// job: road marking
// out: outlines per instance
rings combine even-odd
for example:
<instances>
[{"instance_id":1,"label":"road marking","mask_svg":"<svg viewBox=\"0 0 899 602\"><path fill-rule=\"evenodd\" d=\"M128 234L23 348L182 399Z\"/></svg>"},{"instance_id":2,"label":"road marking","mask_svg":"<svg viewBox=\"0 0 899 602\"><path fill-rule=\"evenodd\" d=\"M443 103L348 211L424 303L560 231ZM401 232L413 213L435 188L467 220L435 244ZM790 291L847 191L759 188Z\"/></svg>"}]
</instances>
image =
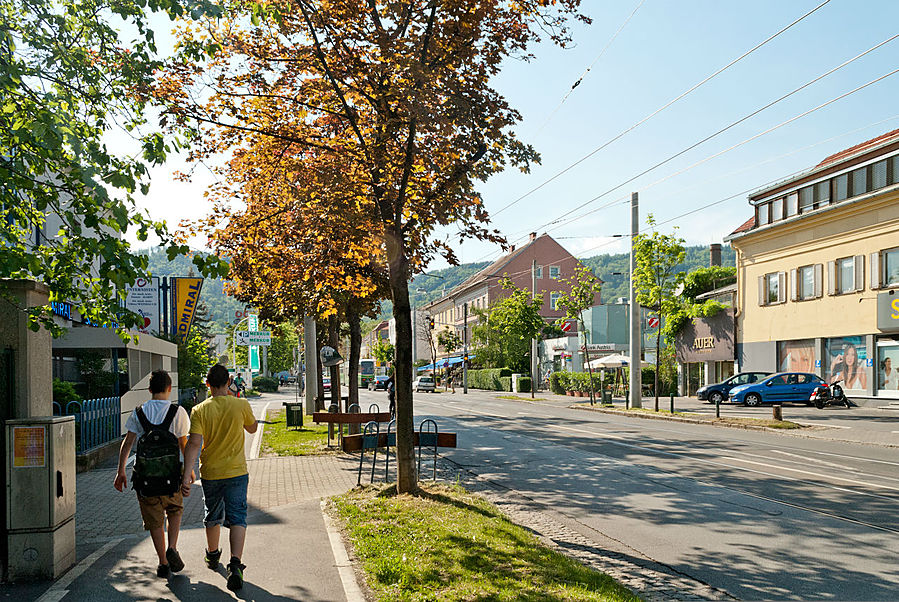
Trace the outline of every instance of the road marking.
<instances>
[{"instance_id":1,"label":"road marking","mask_svg":"<svg viewBox=\"0 0 899 602\"><path fill-rule=\"evenodd\" d=\"M859 485L868 486L895 491L899 491L899 488L879 484L833 476L834 475L826 475L803 470L790 468L779 465L769 464L750 460L746 460L731 456L723 456L723 459L735 461L762 466L779 470L783 470L808 475L825 479L830 479Z\"/></svg>"},{"instance_id":2,"label":"road marking","mask_svg":"<svg viewBox=\"0 0 899 602\"><path fill-rule=\"evenodd\" d=\"M793 420L791 421L801 425L808 426L812 426L828 428L845 429L850 429L854 427L850 426L842 425L829 424L818 422L809 422L803 421Z\"/></svg>"},{"instance_id":3,"label":"road marking","mask_svg":"<svg viewBox=\"0 0 899 602\"><path fill-rule=\"evenodd\" d=\"M125 539L124 537L118 537L110 541L87 557L52 585L36 602L57 602L67 595L69 586L103 556L119 543Z\"/></svg>"},{"instance_id":4,"label":"road marking","mask_svg":"<svg viewBox=\"0 0 899 602\"><path fill-rule=\"evenodd\" d=\"M784 455L799 459L804 462L810 462L845 470L853 470L846 466L813 458L776 449L771 449L770 452Z\"/></svg>"},{"instance_id":5,"label":"road marking","mask_svg":"<svg viewBox=\"0 0 899 602\"><path fill-rule=\"evenodd\" d=\"M253 439L250 454L250 459L257 459L259 456L263 431L266 425L259 422L258 427ZM272 402L268 402L263 408L261 414L261 420L266 420L268 409Z\"/></svg>"},{"instance_id":6,"label":"road marking","mask_svg":"<svg viewBox=\"0 0 899 602\"><path fill-rule=\"evenodd\" d=\"M353 565L350 563L347 552L340 535L326 511L326 503L323 499L321 503L322 514L335 562L344 590L346 596L347 602L365 602L365 598L362 593L356 581Z\"/></svg>"}]
</instances>

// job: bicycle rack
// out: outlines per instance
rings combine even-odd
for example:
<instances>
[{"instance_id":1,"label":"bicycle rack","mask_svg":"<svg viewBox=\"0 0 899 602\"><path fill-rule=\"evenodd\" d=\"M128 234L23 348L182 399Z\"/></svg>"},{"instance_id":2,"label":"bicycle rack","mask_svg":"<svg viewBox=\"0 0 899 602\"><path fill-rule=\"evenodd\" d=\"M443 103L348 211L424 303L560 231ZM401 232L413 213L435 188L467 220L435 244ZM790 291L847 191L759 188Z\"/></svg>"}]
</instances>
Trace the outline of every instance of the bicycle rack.
<instances>
[{"instance_id":1,"label":"bicycle rack","mask_svg":"<svg viewBox=\"0 0 899 602\"><path fill-rule=\"evenodd\" d=\"M350 424L347 427L347 434L351 435L355 434L359 434L362 425ZM347 408L347 413L361 413L361 408L358 403L354 403ZM344 428L341 424L341 430Z\"/></svg>"},{"instance_id":2,"label":"bicycle rack","mask_svg":"<svg viewBox=\"0 0 899 602\"><path fill-rule=\"evenodd\" d=\"M436 481L437 459L437 438L438 430L437 423L432 419L425 419L420 424L419 430L418 453L418 474L421 475L422 446L433 446L433 475L432 480ZM431 431L431 426L433 426L433 431ZM428 429L424 430L427 425Z\"/></svg>"},{"instance_id":3,"label":"bicycle rack","mask_svg":"<svg viewBox=\"0 0 899 602\"><path fill-rule=\"evenodd\" d=\"M379 423L372 421L366 424L363 433L363 439L357 479L357 486L361 484L361 476L365 453L365 449L374 449L370 482L373 482L376 464L379 436Z\"/></svg>"},{"instance_id":4,"label":"bicycle rack","mask_svg":"<svg viewBox=\"0 0 899 602\"><path fill-rule=\"evenodd\" d=\"M329 423L328 428L328 447L332 447L331 441L333 437L334 431L334 423ZM328 409L328 413L339 413L339 406L336 404L331 404ZM342 427L338 426L338 446L340 446L340 438L342 434Z\"/></svg>"}]
</instances>

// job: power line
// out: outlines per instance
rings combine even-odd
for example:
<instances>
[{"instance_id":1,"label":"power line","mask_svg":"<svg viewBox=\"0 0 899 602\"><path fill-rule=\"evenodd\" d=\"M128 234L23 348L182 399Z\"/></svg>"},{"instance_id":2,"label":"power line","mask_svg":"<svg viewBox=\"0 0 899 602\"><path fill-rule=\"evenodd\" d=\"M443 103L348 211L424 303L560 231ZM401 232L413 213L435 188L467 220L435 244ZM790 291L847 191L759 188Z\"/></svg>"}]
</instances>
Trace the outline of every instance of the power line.
<instances>
[{"instance_id":1,"label":"power line","mask_svg":"<svg viewBox=\"0 0 899 602\"><path fill-rule=\"evenodd\" d=\"M563 175L624 136L694 91L729 68L779 36L830 2L832 0L825 0L818 5L730 62L661 107L640 120L565 168L493 213L496 216Z\"/></svg>"},{"instance_id":2,"label":"power line","mask_svg":"<svg viewBox=\"0 0 899 602\"><path fill-rule=\"evenodd\" d=\"M638 4L627 18L609 40L596 57L565 94L553 111L547 117L538 129L533 133L532 139L536 139L573 92L582 82L596 64L601 58L617 37L645 2L645 0L641 0Z\"/></svg>"}]
</instances>

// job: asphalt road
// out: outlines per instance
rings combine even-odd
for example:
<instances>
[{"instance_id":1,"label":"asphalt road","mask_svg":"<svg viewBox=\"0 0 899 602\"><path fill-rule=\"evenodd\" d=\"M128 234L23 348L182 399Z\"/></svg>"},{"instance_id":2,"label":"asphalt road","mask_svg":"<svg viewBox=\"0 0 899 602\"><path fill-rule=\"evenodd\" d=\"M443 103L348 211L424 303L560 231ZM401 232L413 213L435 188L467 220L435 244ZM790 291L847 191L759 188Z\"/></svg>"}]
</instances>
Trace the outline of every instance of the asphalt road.
<instances>
[{"instance_id":1,"label":"asphalt road","mask_svg":"<svg viewBox=\"0 0 899 602\"><path fill-rule=\"evenodd\" d=\"M569 409L564 403L525 403L498 399L492 393L416 394L416 423L427 416L437 419L441 430L459 432L459 448L445 452L445 456L483 478L523 494L538 508L552 513L598 543L610 537L638 553L745 600L776 599L899 600L899 454L895 448L715 427L631 418ZM360 402L386 404L385 393L363 391ZM818 422L843 419L842 415L817 413ZM862 413L854 413L855 428L861 428Z\"/></svg>"}]
</instances>

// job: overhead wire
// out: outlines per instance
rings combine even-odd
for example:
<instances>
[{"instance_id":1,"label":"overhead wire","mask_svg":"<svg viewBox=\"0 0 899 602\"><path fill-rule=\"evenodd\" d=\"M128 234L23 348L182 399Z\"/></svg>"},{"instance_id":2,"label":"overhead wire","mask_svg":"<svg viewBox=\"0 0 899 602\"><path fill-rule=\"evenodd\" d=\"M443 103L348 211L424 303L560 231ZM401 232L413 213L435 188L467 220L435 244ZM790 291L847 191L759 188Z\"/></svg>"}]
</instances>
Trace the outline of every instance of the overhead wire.
<instances>
[{"instance_id":1,"label":"overhead wire","mask_svg":"<svg viewBox=\"0 0 899 602\"><path fill-rule=\"evenodd\" d=\"M770 36L714 72L690 88L615 136L594 149L576 161L496 211L491 214L495 216L506 210L571 170L638 127L656 115L665 110L726 70L782 34L829 3L832 0L825 0Z\"/></svg>"}]
</instances>

